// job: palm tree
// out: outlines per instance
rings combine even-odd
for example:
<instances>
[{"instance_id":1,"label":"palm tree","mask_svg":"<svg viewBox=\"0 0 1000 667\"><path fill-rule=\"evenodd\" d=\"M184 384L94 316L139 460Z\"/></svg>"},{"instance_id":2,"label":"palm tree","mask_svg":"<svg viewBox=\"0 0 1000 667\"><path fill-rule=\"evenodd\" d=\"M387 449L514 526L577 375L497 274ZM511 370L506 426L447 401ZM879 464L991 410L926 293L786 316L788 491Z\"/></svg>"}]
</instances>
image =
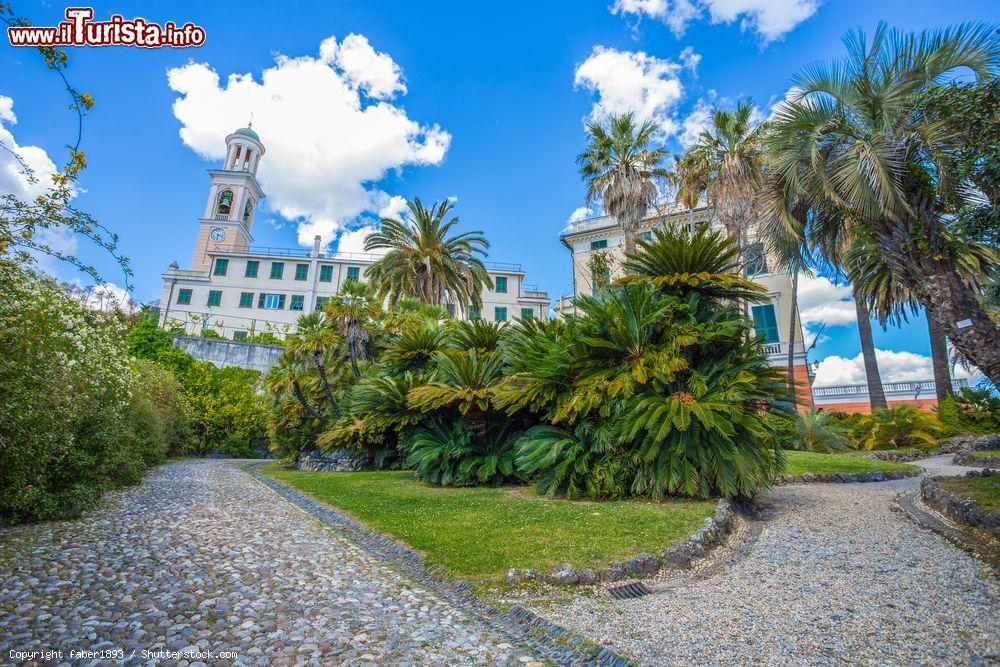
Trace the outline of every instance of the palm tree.
<instances>
[{"instance_id":1,"label":"palm tree","mask_svg":"<svg viewBox=\"0 0 1000 667\"><path fill-rule=\"evenodd\" d=\"M341 412L339 404L335 397L330 383L327 360L330 354L341 342L338 332L332 327L327 317L322 312L314 312L302 316L298 319L296 333L287 338L286 346L289 352L298 354L310 364L316 367L324 392L336 417L340 416Z\"/></svg>"},{"instance_id":2,"label":"palm tree","mask_svg":"<svg viewBox=\"0 0 1000 667\"><path fill-rule=\"evenodd\" d=\"M436 306L454 302L464 311L470 303L479 308L483 287L493 287L483 260L490 245L478 230L450 236L452 229L458 222L457 216L444 220L453 207L449 202L436 202L427 210L418 198L407 203L411 222L383 217L380 229L366 238L365 251L388 250L387 254L368 268L366 275L380 300L388 298L391 306L408 297L419 299L421 303Z\"/></svg>"},{"instance_id":3,"label":"palm tree","mask_svg":"<svg viewBox=\"0 0 1000 667\"><path fill-rule=\"evenodd\" d=\"M807 413L798 415L795 419L794 436L796 445L808 451L822 453L850 449L852 444L848 436L850 431L831 422L831 412L817 412L814 407Z\"/></svg>"},{"instance_id":4,"label":"palm tree","mask_svg":"<svg viewBox=\"0 0 1000 667\"><path fill-rule=\"evenodd\" d=\"M328 425L328 419L324 414L310 403L306 396L306 391L302 386L310 383L309 373L302 360L300 354L286 350L280 356L265 378L265 388L270 396L279 401L290 394L302 408L304 413L324 426Z\"/></svg>"},{"instance_id":5,"label":"palm tree","mask_svg":"<svg viewBox=\"0 0 1000 667\"><path fill-rule=\"evenodd\" d=\"M778 186L770 202L779 214L789 215L788 204L803 196L813 205L841 213L819 218L816 234L822 243L839 243L852 225L868 230L895 275L927 310L955 346L994 383L1000 383L1000 331L978 300L976 292L957 271L954 256L945 239L942 215L946 199L963 197L970 188L955 188L955 173L948 150L954 132L920 111L916 97L958 68L967 67L981 80L993 79L1000 64L1000 37L990 25L966 25L916 34L891 31L881 23L870 42L861 31L851 31L845 38L848 56L843 62L811 65L792 81L797 97L778 108L767 132L768 169Z\"/></svg>"},{"instance_id":6,"label":"palm tree","mask_svg":"<svg viewBox=\"0 0 1000 667\"><path fill-rule=\"evenodd\" d=\"M730 237L736 239L741 245L746 241L748 229L755 217L755 205L763 179L763 159L761 141L764 125L754 123L758 112L752 100L744 99L738 102L735 110L717 108L713 110L710 123L699 135L697 142L689 148L677 163L678 199L687 203L698 200L702 193L706 194L707 202Z\"/></svg>"},{"instance_id":7,"label":"palm tree","mask_svg":"<svg viewBox=\"0 0 1000 667\"><path fill-rule=\"evenodd\" d=\"M849 277L856 290L856 299L865 300L883 327L890 323L898 325L907 318L908 312L915 315L919 310L919 305L914 295L903 282L896 278L890 265L885 261L879 248L870 235L862 235L855 240L845 254L844 258ZM983 244L967 241L949 232L944 232L955 258L955 267L961 278L975 289L980 289L994 273L999 260L996 251ZM943 400L953 393L948 358L946 336L934 317L928 312L927 319L936 394L939 401Z\"/></svg>"},{"instance_id":8,"label":"palm tree","mask_svg":"<svg viewBox=\"0 0 1000 667\"><path fill-rule=\"evenodd\" d=\"M588 185L586 198L588 204L600 199L606 212L615 218L623 234L626 253L633 251L637 232L643 218L656 199L657 189L653 179L667 177L667 171L660 166L667 153L664 149L650 149L649 144L659 129L655 122L647 120L637 125L634 114L630 112L622 115L613 115L608 118L606 126L596 122L588 124L589 143L585 151L577 156L581 176Z\"/></svg>"},{"instance_id":9,"label":"palm tree","mask_svg":"<svg viewBox=\"0 0 1000 667\"><path fill-rule=\"evenodd\" d=\"M367 359L368 345L372 338L371 329L373 322L383 313L378 300L373 296L371 287L367 284L354 280L346 281L338 294L326 303L325 312L337 329L347 348L355 378L360 378L361 374L358 362Z\"/></svg>"}]
</instances>

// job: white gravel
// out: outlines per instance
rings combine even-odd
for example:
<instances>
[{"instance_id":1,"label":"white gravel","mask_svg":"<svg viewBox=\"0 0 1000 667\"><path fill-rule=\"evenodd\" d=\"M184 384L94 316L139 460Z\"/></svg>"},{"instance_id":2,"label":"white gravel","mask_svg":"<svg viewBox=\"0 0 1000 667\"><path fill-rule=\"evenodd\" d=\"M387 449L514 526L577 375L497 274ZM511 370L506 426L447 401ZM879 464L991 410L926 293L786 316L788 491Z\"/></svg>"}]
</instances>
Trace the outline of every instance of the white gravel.
<instances>
[{"instance_id":1,"label":"white gravel","mask_svg":"<svg viewBox=\"0 0 1000 667\"><path fill-rule=\"evenodd\" d=\"M1000 664L1000 587L987 566L928 531L918 529L891 506L895 495L918 488L918 478L885 483L800 485L776 488L767 494L768 518L754 523L748 537L717 570L706 579L684 574L673 589L638 599L617 602L602 594L559 599L532 607L535 612L648 665L734 664Z\"/></svg>"},{"instance_id":2,"label":"white gravel","mask_svg":"<svg viewBox=\"0 0 1000 667\"><path fill-rule=\"evenodd\" d=\"M188 655L169 655L149 664L234 664L218 652L234 651L237 664L519 664L531 659L499 633L471 618L345 541L225 461L183 461L159 468L139 487L110 493L105 507L78 521L25 526L0 531L0 665L21 662L11 651L64 651L50 663L84 664L68 651L105 650L112 658L117 650L138 663L146 651L185 651Z\"/></svg>"}]
</instances>

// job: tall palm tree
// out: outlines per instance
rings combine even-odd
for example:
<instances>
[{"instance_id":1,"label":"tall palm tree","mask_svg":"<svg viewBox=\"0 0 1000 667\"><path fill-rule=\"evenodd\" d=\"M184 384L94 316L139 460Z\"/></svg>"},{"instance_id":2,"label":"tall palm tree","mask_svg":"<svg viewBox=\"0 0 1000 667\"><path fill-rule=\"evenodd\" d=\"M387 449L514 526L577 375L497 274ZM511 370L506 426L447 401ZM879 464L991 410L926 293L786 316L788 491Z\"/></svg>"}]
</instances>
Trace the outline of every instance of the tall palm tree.
<instances>
[{"instance_id":1,"label":"tall palm tree","mask_svg":"<svg viewBox=\"0 0 1000 667\"><path fill-rule=\"evenodd\" d=\"M650 119L638 124L633 113L629 113L609 116L606 126L595 121L588 124L589 143L585 151L576 156L581 176L587 183L587 204L601 199L605 211L616 220L623 234L625 251L633 252L635 244L635 238L643 218L656 199L657 193L654 178L666 178L668 172L660 166L667 153L664 149L651 149L649 145L660 127Z\"/></svg>"},{"instance_id":2,"label":"tall palm tree","mask_svg":"<svg viewBox=\"0 0 1000 667\"><path fill-rule=\"evenodd\" d=\"M862 235L854 241L845 254L845 262L850 280L855 287L857 298L865 300L883 327L890 323L897 325L919 311L919 303L909 288L895 276L889 263L884 260L880 248L870 235ZM956 260L955 267L964 280L975 289L980 289L993 275L1000 260L995 250L986 245L964 240L945 231ZM936 394L939 402L953 393L948 358L946 336L934 317L928 312L927 319Z\"/></svg>"},{"instance_id":3,"label":"tall palm tree","mask_svg":"<svg viewBox=\"0 0 1000 667\"><path fill-rule=\"evenodd\" d=\"M306 393L311 380L300 353L287 350L279 356L276 364L270 370L265 378L265 388L269 396L279 401L290 395L301 407L304 413L324 426L328 425L329 419L323 413L309 402Z\"/></svg>"},{"instance_id":4,"label":"tall palm tree","mask_svg":"<svg viewBox=\"0 0 1000 667\"><path fill-rule=\"evenodd\" d=\"M704 192L708 203L729 235L742 244L746 241L749 227L756 215L755 206L763 179L763 158L761 142L764 126L754 121L759 111L750 99L742 99L733 110L717 108L713 110L709 125L701 131L696 142L684 154L677 163L678 199L687 203L697 200Z\"/></svg>"},{"instance_id":5,"label":"tall palm tree","mask_svg":"<svg viewBox=\"0 0 1000 667\"><path fill-rule=\"evenodd\" d=\"M389 218L382 218L381 228L366 238L365 251L388 250L387 254L368 268L366 275L380 300L388 297L391 306L406 298L415 298L425 304L436 306L454 302L464 311L470 303L481 308L481 294L484 287L493 287L484 263L489 244L480 231L449 235L458 222L457 216L446 219L453 207L448 201L436 202L427 210L418 198L406 203L410 213L410 222Z\"/></svg>"},{"instance_id":6,"label":"tall palm tree","mask_svg":"<svg viewBox=\"0 0 1000 667\"><path fill-rule=\"evenodd\" d=\"M796 197L807 197L814 205L832 208L843 215L822 217L816 232L822 242L840 242L848 225L858 225L870 232L893 272L928 312L962 353L994 383L1000 383L1000 331L978 300L975 289L962 279L944 235L944 197L958 198L969 188L955 188L951 181L956 173L947 150L954 132L920 112L916 97L959 68L968 68L981 80L993 79L1000 65L1000 37L992 26L974 24L916 34L891 31L881 23L870 42L861 30L848 33L845 39L848 55L842 62L810 65L792 81L797 97L778 108L767 132L768 169L779 185L771 202L780 215Z\"/></svg>"},{"instance_id":7,"label":"tall palm tree","mask_svg":"<svg viewBox=\"0 0 1000 667\"><path fill-rule=\"evenodd\" d=\"M374 296L370 285L354 280L348 280L341 288L340 292L326 303L325 312L338 331L346 346L355 378L360 378L361 374L358 362L367 359L368 345L372 338L371 328L382 312L379 300Z\"/></svg>"}]
</instances>

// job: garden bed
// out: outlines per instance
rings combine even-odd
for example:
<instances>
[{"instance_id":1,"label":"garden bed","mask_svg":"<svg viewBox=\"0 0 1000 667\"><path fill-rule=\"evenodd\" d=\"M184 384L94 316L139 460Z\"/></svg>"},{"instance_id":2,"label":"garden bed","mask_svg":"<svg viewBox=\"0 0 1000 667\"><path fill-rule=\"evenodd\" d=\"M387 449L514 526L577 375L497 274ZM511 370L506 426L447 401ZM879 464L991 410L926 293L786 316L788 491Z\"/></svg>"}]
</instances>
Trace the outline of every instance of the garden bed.
<instances>
[{"instance_id":1,"label":"garden bed","mask_svg":"<svg viewBox=\"0 0 1000 667\"><path fill-rule=\"evenodd\" d=\"M430 487L415 480L412 472L372 472L334 473L295 471L270 463L259 471L324 503L340 509L376 531L404 542L423 554L430 564L443 566L450 574L477 581L499 580L511 569L545 571L568 562L579 568L601 568L610 563L629 559L639 553L656 553L680 543L699 530L716 511L717 501L675 500L652 502L638 500L598 502L574 501L546 498L525 487L479 488Z\"/></svg>"},{"instance_id":2,"label":"garden bed","mask_svg":"<svg viewBox=\"0 0 1000 667\"><path fill-rule=\"evenodd\" d=\"M984 473L971 473L964 477L944 477L928 478L923 481L921 487L921 498L928 505L955 521L987 532L995 538L1000 539L1000 473L988 471Z\"/></svg>"},{"instance_id":3,"label":"garden bed","mask_svg":"<svg viewBox=\"0 0 1000 667\"><path fill-rule=\"evenodd\" d=\"M1000 450L974 450L960 452L954 455L953 460L954 464L959 465L983 468L1000 468Z\"/></svg>"},{"instance_id":4,"label":"garden bed","mask_svg":"<svg viewBox=\"0 0 1000 667\"><path fill-rule=\"evenodd\" d=\"M919 475L922 470L917 466L856 456L849 454L825 454L796 451L786 451L786 464L783 474L774 479L776 484L791 484L817 482L870 482L904 478Z\"/></svg>"}]
</instances>

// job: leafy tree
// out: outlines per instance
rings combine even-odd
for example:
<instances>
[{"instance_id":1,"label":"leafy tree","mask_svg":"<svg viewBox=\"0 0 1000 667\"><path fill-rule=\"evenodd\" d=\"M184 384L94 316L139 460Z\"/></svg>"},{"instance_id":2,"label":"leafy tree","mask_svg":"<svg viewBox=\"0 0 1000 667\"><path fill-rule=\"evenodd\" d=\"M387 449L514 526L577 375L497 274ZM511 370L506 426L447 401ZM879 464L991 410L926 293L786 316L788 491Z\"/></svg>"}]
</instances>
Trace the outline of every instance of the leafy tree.
<instances>
[{"instance_id":1,"label":"leafy tree","mask_svg":"<svg viewBox=\"0 0 1000 667\"><path fill-rule=\"evenodd\" d=\"M660 166L667 153L664 149L652 149L648 146L658 131L658 126L652 121L637 122L633 113L610 116L605 124L594 122L588 124L589 143L586 150L577 156L581 176L587 183L587 204L599 199L607 213L614 217L623 232L625 251L630 252L634 249L635 237L643 218L656 199L657 191L654 179L667 177L667 171Z\"/></svg>"},{"instance_id":2,"label":"leafy tree","mask_svg":"<svg viewBox=\"0 0 1000 667\"><path fill-rule=\"evenodd\" d=\"M1000 62L1000 38L992 27L979 24L913 34L892 31L880 24L870 43L861 31L850 32L845 39L848 57L839 63L811 65L792 81L797 98L783 104L776 112L765 139L768 171L773 180L770 195L771 212L795 227L788 205L804 199L812 206L832 212L816 217L812 232L822 247L842 247L858 226L871 234L893 271L931 315L956 347L995 383L1000 380L1000 331L979 303L974 289L961 279L945 239L942 215L963 194L958 181L960 174L949 151L954 138L953 131L921 111L919 96L958 68L967 67L982 81L991 81Z\"/></svg>"},{"instance_id":3,"label":"leafy tree","mask_svg":"<svg viewBox=\"0 0 1000 667\"><path fill-rule=\"evenodd\" d=\"M415 298L425 305L440 306L450 302L463 311L471 304L481 308L481 294L484 286L493 287L483 260L490 245L478 230L451 236L452 229L458 224L457 216L445 220L454 206L448 202L436 202L427 210L418 198L408 203L410 222L387 218L383 218L380 230L369 235L365 241L365 250L388 250L387 254L368 268L366 275L380 300L388 297L391 306L406 298Z\"/></svg>"}]
</instances>

